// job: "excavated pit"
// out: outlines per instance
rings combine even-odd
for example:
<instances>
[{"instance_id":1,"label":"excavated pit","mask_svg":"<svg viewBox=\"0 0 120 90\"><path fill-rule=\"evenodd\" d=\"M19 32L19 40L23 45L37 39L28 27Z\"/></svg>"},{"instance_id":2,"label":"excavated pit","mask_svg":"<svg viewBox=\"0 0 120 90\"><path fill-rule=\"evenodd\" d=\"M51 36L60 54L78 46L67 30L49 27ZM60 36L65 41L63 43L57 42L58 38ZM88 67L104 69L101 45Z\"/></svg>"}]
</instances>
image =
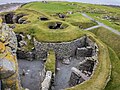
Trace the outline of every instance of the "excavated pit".
<instances>
[{"instance_id":1,"label":"excavated pit","mask_svg":"<svg viewBox=\"0 0 120 90\"><path fill-rule=\"evenodd\" d=\"M14 23L13 20L14 13L12 12L9 13L5 15L4 14L4 18L3 22L9 24L13 24Z\"/></svg>"},{"instance_id":2,"label":"excavated pit","mask_svg":"<svg viewBox=\"0 0 120 90\"><path fill-rule=\"evenodd\" d=\"M38 18L42 21L45 21L50 20L48 18L43 16L43 17Z\"/></svg>"},{"instance_id":3,"label":"excavated pit","mask_svg":"<svg viewBox=\"0 0 120 90\"><path fill-rule=\"evenodd\" d=\"M68 27L68 25L64 24L61 22L53 22L49 24L48 27L50 29L64 29Z\"/></svg>"},{"instance_id":4,"label":"excavated pit","mask_svg":"<svg viewBox=\"0 0 120 90\"><path fill-rule=\"evenodd\" d=\"M3 23L10 24L15 24L13 23L22 24L26 24L30 22L26 20L28 19L26 18L22 18L27 15L22 13L16 14L13 12L9 12L9 13L2 15Z\"/></svg>"},{"instance_id":5,"label":"excavated pit","mask_svg":"<svg viewBox=\"0 0 120 90\"><path fill-rule=\"evenodd\" d=\"M27 15L20 13L22 14L19 14L13 17L14 22L20 24L21 24L25 21L27 20L22 18Z\"/></svg>"}]
</instances>

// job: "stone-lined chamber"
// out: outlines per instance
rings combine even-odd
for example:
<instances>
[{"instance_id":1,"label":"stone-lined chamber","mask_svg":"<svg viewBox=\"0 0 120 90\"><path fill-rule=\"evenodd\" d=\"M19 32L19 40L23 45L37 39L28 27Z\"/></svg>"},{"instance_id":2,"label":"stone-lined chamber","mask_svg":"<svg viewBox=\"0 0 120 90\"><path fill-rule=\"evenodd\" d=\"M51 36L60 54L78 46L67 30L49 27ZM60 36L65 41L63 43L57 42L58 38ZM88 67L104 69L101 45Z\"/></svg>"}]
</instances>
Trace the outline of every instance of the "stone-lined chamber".
<instances>
[{"instance_id":1,"label":"stone-lined chamber","mask_svg":"<svg viewBox=\"0 0 120 90\"><path fill-rule=\"evenodd\" d=\"M96 51L94 51L96 47L94 42L90 40L87 36L84 36L80 38L69 42L54 43L50 43L38 42L34 37L34 45L36 53L36 59L42 59L42 60L47 58L47 54L49 50L54 50L56 55L56 59L59 60L61 60L76 56L77 58L82 57L91 57L94 53ZM85 47L82 49L80 48Z\"/></svg>"},{"instance_id":2,"label":"stone-lined chamber","mask_svg":"<svg viewBox=\"0 0 120 90\"><path fill-rule=\"evenodd\" d=\"M58 63L60 63L61 60L63 62L63 64L68 65L72 62L70 61L76 59L80 63L76 64L76 67L71 67L70 65L71 71L70 70L71 74L72 75L67 75L69 76L68 77L70 76L69 80L69 86L66 87L66 88L74 86L83 82L90 79L90 78L94 72L98 61L98 48L97 44L90 39L86 35L82 37L72 41L68 42L54 43L49 43L41 42L37 41L34 37L34 44L36 55L36 59L41 60L45 60L45 62L48 55L48 53L51 49L52 50L55 52L56 59L55 70L56 68L55 73L55 78L58 72L59 72L60 68L57 67ZM63 88L60 87L59 89L57 86L57 88L53 86L50 86L51 90L65 89L65 87ZM45 86L45 84L48 86L48 82L45 82L43 86ZM57 79L55 82L56 83ZM47 78L46 76L45 78ZM48 88L47 86L46 88Z\"/></svg>"}]
</instances>

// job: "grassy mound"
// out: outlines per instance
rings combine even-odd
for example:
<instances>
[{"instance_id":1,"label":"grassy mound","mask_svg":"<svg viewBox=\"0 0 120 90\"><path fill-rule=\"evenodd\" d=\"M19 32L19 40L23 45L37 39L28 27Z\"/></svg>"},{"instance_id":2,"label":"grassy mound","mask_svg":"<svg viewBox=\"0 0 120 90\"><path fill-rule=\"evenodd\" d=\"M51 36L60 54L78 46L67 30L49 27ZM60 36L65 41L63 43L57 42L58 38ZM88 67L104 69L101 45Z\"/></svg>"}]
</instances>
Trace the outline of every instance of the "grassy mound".
<instances>
[{"instance_id":1,"label":"grassy mound","mask_svg":"<svg viewBox=\"0 0 120 90\"><path fill-rule=\"evenodd\" d=\"M100 39L110 47L109 50L110 58L112 66L111 80L109 81L105 89L106 90L119 90L120 88L120 79L119 75L120 71L119 68L120 70L120 59L119 61L120 55L120 46L119 48L120 41L119 43L120 39L120 36L119 36L104 28L101 27L97 29L90 31L92 32L96 35L98 35L96 36Z\"/></svg>"},{"instance_id":2,"label":"grassy mound","mask_svg":"<svg viewBox=\"0 0 120 90\"><path fill-rule=\"evenodd\" d=\"M27 19L26 20L30 22L31 23L23 24L17 24L16 22L16 28L13 30L17 33L23 32L25 34L29 34L34 37L39 41L44 42L64 42L73 40L78 38L84 35L84 33L77 27L71 25L70 23L63 21L52 18L50 16L43 13L32 10L24 9L20 9L16 11L13 13L18 14L23 13L27 15L23 17ZM55 23L58 22L62 23L61 27L64 29L50 29L49 26L50 24ZM42 17L42 16L48 17L50 19L47 21L42 21L38 18L41 17Z\"/></svg>"},{"instance_id":3,"label":"grassy mound","mask_svg":"<svg viewBox=\"0 0 120 90\"><path fill-rule=\"evenodd\" d=\"M120 61L115 52L110 48L109 49L109 54L111 62L112 67L111 72L112 70L111 75L111 76L110 80L107 85L105 89L106 90L120 90L120 76L119 78L120 70Z\"/></svg>"},{"instance_id":4,"label":"grassy mound","mask_svg":"<svg viewBox=\"0 0 120 90\"><path fill-rule=\"evenodd\" d=\"M92 32L100 39L106 44L114 50L120 59L120 46L119 48L120 42L120 36L115 34L112 32L102 27L98 28L90 31Z\"/></svg>"}]
</instances>

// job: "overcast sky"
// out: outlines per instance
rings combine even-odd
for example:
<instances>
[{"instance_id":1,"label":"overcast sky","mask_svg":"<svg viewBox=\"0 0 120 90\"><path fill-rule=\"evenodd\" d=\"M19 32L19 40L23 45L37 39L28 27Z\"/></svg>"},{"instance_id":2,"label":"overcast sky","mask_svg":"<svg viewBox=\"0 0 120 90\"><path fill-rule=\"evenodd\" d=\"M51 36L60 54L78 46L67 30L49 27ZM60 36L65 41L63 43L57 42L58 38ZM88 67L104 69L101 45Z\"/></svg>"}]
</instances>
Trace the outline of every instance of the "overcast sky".
<instances>
[{"instance_id":1,"label":"overcast sky","mask_svg":"<svg viewBox=\"0 0 120 90\"><path fill-rule=\"evenodd\" d=\"M75 1L88 3L101 4L107 4L120 5L120 0L67 0L70 1Z\"/></svg>"},{"instance_id":2,"label":"overcast sky","mask_svg":"<svg viewBox=\"0 0 120 90\"><path fill-rule=\"evenodd\" d=\"M101 4L109 4L116 5L120 5L120 0L65 0L67 1L71 1L75 2L73 1L82 2L88 3ZM37 1L42 1L40 0L0 0L0 4L8 3L15 2L24 2ZM59 1L61 0L56 0ZM47 1L48 0L46 0L46 1Z\"/></svg>"}]
</instances>

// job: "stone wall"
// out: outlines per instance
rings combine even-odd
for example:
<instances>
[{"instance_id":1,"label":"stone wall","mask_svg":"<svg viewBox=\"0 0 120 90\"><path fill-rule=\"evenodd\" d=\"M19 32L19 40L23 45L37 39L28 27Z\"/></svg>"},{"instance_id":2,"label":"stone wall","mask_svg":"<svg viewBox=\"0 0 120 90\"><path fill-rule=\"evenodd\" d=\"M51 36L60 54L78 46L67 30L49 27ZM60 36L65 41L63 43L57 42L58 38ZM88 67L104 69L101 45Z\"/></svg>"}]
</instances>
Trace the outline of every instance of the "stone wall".
<instances>
[{"instance_id":1,"label":"stone wall","mask_svg":"<svg viewBox=\"0 0 120 90\"><path fill-rule=\"evenodd\" d=\"M76 48L79 47L83 47L85 42L85 38L84 40L85 37L81 37L83 38L80 38L76 40L69 42L55 43L48 43L38 42L35 38L34 40L34 44L37 56L38 60L40 58L46 58L47 54L48 51L52 49L53 50L54 50L56 54L56 58L59 59L69 58L70 56L74 56L75 54Z\"/></svg>"},{"instance_id":2,"label":"stone wall","mask_svg":"<svg viewBox=\"0 0 120 90\"><path fill-rule=\"evenodd\" d=\"M88 41L90 45L85 48L86 47L78 48L77 49L77 56L76 54L78 60L80 57L85 57L85 60L79 63L78 66L72 68L71 71L72 71L71 76L69 82L70 87L74 86L78 84L84 83L84 81L89 80L92 76L94 73L98 63L98 50L99 52L97 44L92 42L89 38L89 41ZM92 53L91 51L92 48Z\"/></svg>"},{"instance_id":3,"label":"stone wall","mask_svg":"<svg viewBox=\"0 0 120 90\"><path fill-rule=\"evenodd\" d=\"M80 38L72 41L71 42L67 42L55 43L50 43L38 42L35 38L34 41L34 46L36 51L36 55L37 59L45 59L47 56L47 52L52 49L53 50L54 50L56 55L56 59L60 60L63 59L61 60L68 58L72 56L76 56L77 47L78 48L80 48L85 47L90 45L92 49L93 47L94 49L93 45L94 47L94 42L93 42L86 36L84 36Z\"/></svg>"}]
</instances>

